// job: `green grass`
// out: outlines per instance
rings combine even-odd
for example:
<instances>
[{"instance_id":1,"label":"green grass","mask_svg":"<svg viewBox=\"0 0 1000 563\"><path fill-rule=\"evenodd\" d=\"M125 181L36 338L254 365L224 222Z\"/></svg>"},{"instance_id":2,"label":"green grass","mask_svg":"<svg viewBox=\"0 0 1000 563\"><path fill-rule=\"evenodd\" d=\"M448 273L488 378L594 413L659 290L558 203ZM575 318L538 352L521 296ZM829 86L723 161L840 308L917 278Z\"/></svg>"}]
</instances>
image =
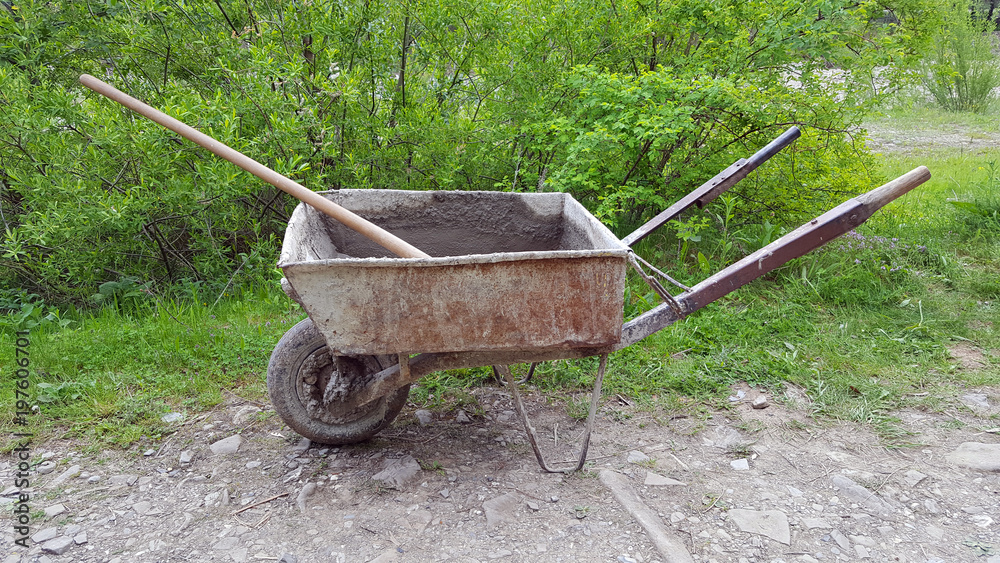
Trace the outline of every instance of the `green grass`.
<instances>
[{"instance_id":1,"label":"green grass","mask_svg":"<svg viewBox=\"0 0 1000 563\"><path fill-rule=\"evenodd\" d=\"M192 416L222 402L227 394L266 401L264 376L271 351L283 332L304 316L276 287L259 287L213 305L206 302L151 301L139 303L126 312L109 306L90 314L83 314L66 329L52 323L39 325L31 333L29 350L32 373L32 391L40 412L31 419L34 430L44 436L80 438L96 446L104 444L128 445L144 436L156 439L168 428L159 418L167 412L178 411ZM10 374L14 345L11 331L0 333L0 364L4 365L0 430L9 436L14 415L13 384Z\"/></svg>"},{"instance_id":2,"label":"green grass","mask_svg":"<svg viewBox=\"0 0 1000 563\"><path fill-rule=\"evenodd\" d=\"M777 392L790 383L805 388L816 416L856 421L871 426L893 445L917 441L901 432L893 414L901 408L940 409L965 387L1000 384L1000 235L1000 149L968 150L948 149L881 156L882 175L893 178L921 164L930 167L933 179L884 209L853 234L799 259L612 357L605 382L605 396L623 395L640 408L654 410L727 408L731 384L742 381ZM282 333L304 315L273 283L262 283L215 303L190 287L175 299L139 299L89 312L55 311L39 305L24 322L35 322L30 350L35 399L41 410L32 423L40 436L80 438L95 448L157 438L169 431L159 416L174 410L193 415L216 406L230 394L266 401L264 378L269 355ZM679 261L676 239L650 237L639 246L639 253L688 285L782 234L749 225L723 236L706 234ZM488 367L432 374L413 387L410 401L424 407L481 414L474 388L496 384ZM532 384L574 414L583 413L598 365L595 357L581 360L550 362L539 366ZM986 134L998 131L997 122L980 116L895 108L893 126L921 130L958 126ZM13 432L13 313L0 337L0 432ZM962 371L947 350L960 341L992 353L982 371ZM639 279L630 276L625 315L634 317L658 301Z\"/></svg>"}]
</instances>

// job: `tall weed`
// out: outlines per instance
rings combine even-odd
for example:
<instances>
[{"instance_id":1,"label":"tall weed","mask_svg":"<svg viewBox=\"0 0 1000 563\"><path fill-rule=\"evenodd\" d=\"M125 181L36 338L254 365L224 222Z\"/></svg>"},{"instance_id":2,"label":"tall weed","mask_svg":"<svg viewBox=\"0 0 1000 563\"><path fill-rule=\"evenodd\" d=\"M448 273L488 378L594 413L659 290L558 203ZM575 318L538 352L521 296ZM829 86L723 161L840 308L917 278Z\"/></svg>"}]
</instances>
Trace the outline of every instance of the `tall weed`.
<instances>
[{"instance_id":1,"label":"tall weed","mask_svg":"<svg viewBox=\"0 0 1000 563\"><path fill-rule=\"evenodd\" d=\"M991 32L995 26L994 22L973 14L959 3L954 5L946 17L946 23L941 29L935 42L936 49L924 64L924 84L937 103L945 109L958 112L965 111L984 113L992 107L996 99L995 91L1000 85L1000 63L994 53L998 42Z\"/></svg>"}]
</instances>

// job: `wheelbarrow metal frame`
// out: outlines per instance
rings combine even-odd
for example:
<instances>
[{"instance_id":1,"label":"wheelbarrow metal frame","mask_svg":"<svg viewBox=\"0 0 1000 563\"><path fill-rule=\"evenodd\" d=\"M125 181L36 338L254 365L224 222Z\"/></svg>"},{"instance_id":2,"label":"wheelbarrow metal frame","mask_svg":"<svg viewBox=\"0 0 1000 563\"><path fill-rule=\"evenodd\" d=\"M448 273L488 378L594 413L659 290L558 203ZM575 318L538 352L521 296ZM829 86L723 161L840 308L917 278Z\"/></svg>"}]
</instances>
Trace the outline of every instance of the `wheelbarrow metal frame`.
<instances>
[{"instance_id":1,"label":"wheelbarrow metal frame","mask_svg":"<svg viewBox=\"0 0 1000 563\"><path fill-rule=\"evenodd\" d=\"M402 374L398 364L376 374L366 386L357 388L344 403L346 408L361 405L434 372L464 368L569 359L604 355L630 346L760 277L854 229L882 207L930 178L928 169L922 166L868 193L852 198L710 277L674 298L680 306L680 312L664 303L623 324L621 341L609 346L540 351L423 353L407 359L407 374Z\"/></svg>"}]
</instances>

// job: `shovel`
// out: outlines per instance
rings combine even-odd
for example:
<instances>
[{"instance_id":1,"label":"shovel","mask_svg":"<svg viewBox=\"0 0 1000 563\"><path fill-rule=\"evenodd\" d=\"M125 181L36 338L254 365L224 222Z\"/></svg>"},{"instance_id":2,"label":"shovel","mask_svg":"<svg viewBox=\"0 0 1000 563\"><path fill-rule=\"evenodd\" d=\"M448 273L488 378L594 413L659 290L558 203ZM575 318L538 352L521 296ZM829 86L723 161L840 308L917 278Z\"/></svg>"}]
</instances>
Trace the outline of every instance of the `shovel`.
<instances>
[{"instance_id":1,"label":"shovel","mask_svg":"<svg viewBox=\"0 0 1000 563\"><path fill-rule=\"evenodd\" d=\"M88 74L82 74L79 80L85 86L193 142L261 179L340 222L402 258L429 258L430 256L396 236L285 176L197 130L122 92L110 85Z\"/></svg>"}]
</instances>

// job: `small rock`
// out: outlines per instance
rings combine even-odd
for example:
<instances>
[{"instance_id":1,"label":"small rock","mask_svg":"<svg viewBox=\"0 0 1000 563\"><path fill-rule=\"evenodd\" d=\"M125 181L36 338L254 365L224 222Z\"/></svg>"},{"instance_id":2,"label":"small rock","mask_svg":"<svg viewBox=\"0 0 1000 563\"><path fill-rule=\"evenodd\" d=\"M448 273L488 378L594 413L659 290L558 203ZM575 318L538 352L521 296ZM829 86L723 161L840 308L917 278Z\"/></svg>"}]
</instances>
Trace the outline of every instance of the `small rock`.
<instances>
[{"instance_id":1,"label":"small rock","mask_svg":"<svg viewBox=\"0 0 1000 563\"><path fill-rule=\"evenodd\" d=\"M990 444L974 442L964 442L955 451L947 455L946 458L949 462L975 470L986 471L1000 471L1000 444Z\"/></svg>"},{"instance_id":2,"label":"small rock","mask_svg":"<svg viewBox=\"0 0 1000 563\"><path fill-rule=\"evenodd\" d=\"M100 482L101 481L101 477L97 475L93 475L87 479L87 483L90 484L95 484Z\"/></svg>"},{"instance_id":3,"label":"small rock","mask_svg":"<svg viewBox=\"0 0 1000 563\"><path fill-rule=\"evenodd\" d=\"M296 502L300 512L304 514L307 509L307 501L309 496L314 493L317 487L315 483L310 482L305 484L299 493Z\"/></svg>"},{"instance_id":4,"label":"small rock","mask_svg":"<svg viewBox=\"0 0 1000 563\"><path fill-rule=\"evenodd\" d=\"M787 517L784 512L776 510L760 511L741 509L731 509L727 513L741 531L761 535L782 543L790 546L790 532Z\"/></svg>"},{"instance_id":5,"label":"small rock","mask_svg":"<svg viewBox=\"0 0 1000 563\"><path fill-rule=\"evenodd\" d=\"M261 409L252 405L244 405L236 410L236 411L233 415L233 424L237 426L242 426L252 421L259 412L261 412Z\"/></svg>"},{"instance_id":6,"label":"small rock","mask_svg":"<svg viewBox=\"0 0 1000 563\"><path fill-rule=\"evenodd\" d=\"M904 481L908 487L913 488L928 476L919 471L913 470L908 470L904 475Z\"/></svg>"},{"instance_id":7,"label":"small rock","mask_svg":"<svg viewBox=\"0 0 1000 563\"><path fill-rule=\"evenodd\" d=\"M442 497L443 498L447 499L450 495L450 490L446 488L439 491L439 493Z\"/></svg>"},{"instance_id":8,"label":"small rock","mask_svg":"<svg viewBox=\"0 0 1000 563\"><path fill-rule=\"evenodd\" d=\"M535 511L537 512L540 508L540 507L537 502L531 501L527 501L526 505L530 510Z\"/></svg>"},{"instance_id":9,"label":"small rock","mask_svg":"<svg viewBox=\"0 0 1000 563\"><path fill-rule=\"evenodd\" d=\"M673 524L677 524L685 519L685 515L680 512L673 512L670 516L670 522Z\"/></svg>"},{"instance_id":10,"label":"small rock","mask_svg":"<svg viewBox=\"0 0 1000 563\"><path fill-rule=\"evenodd\" d=\"M310 447L312 443L308 438L303 438L290 450L297 455L301 455L305 453Z\"/></svg>"},{"instance_id":11,"label":"small rock","mask_svg":"<svg viewBox=\"0 0 1000 563\"><path fill-rule=\"evenodd\" d=\"M750 469L748 460L744 458L739 459L731 461L730 464L733 469L739 471L745 471Z\"/></svg>"},{"instance_id":12,"label":"small rock","mask_svg":"<svg viewBox=\"0 0 1000 563\"><path fill-rule=\"evenodd\" d=\"M502 558L510 556L513 554L510 550L502 549L497 551L488 553L486 558L493 560Z\"/></svg>"},{"instance_id":13,"label":"small rock","mask_svg":"<svg viewBox=\"0 0 1000 563\"><path fill-rule=\"evenodd\" d=\"M419 473L421 469L419 464L412 456L408 455L402 458L391 460L387 460L382 470L371 478L388 486L399 489Z\"/></svg>"},{"instance_id":14,"label":"small rock","mask_svg":"<svg viewBox=\"0 0 1000 563\"><path fill-rule=\"evenodd\" d=\"M194 453L190 450L185 450L180 453L179 462L182 464L188 464L192 462Z\"/></svg>"},{"instance_id":15,"label":"small rock","mask_svg":"<svg viewBox=\"0 0 1000 563\"><path fill-rule=\"evenodd\" d=\"M81 469L81 465L74 465L58 476L47 486L51 489L59 487L67 480L74 477L80 473Z\"/></svg>"},{"instance_id":16,"label":"small rock","mask_svg":"<svg viewBox=\"0 0 1000 563\"><path fill-rule=\"evenodd\" d=\"M651 458L642 452L637 450L632 451L628 452L626 462L636 464L649 462Z\"/></svg>"},{"instance_id":17,"label":"small rock","mask_svg":"<svg viewBox=\"0 0 1000 563\"><path fill-rule=\"evenodd\" d=\"M226 551L232 550L238 545L240 541L238 537L234 536L228 536L215 543L212 547L213 550Z\"/></svg>"},{"instance_id":18,"label":"small rock","mask_svg":"<svg viewBox=\"0 0 1000 563\"><path fill-rule=\"evenodd\" d=\"M254 469L261 466L263 462L259 461L251 461L246 463L245 467L248 469Z\"/></svg>"},{"instance_id":19,"label":"small rock","mask_svg":"<svg viewBox=\"0 0 1000 563\"><path fill-rule=\"evenodd\" d=\"M651 472L647 472L644 485L649 486L686 486L686 483Z\"/></svg>"},{"instance_id":20,"label":"small rock","mask_svg":"<svg viewBox=\"0 0 1000 563\"><path fill-rule=\"evenodd\" d=\"M78 545L86 544L88 541L87 532L85 531L77 534L73 537L73 541Z\"/></svg>"},{"instance_id":21,"label":"small rock","mask_svg":"<svg viewBox=\"0 0 1000 563\"><path fill-rule=\"evenodd\" d=\"M414 412L414 414L418 422L422 426L427 426L433 422L433 415L430 410L420 409Z\"/></svg>"},{"instance_id":22,"label":"small rock","mask_svg":"<svg viewBox=\"0 0 1000 563\"><path fill-rule=\"evenodd\" d=\"M807 518L802 518L802 523L808 530L815 529L832 529L832 525L821 519L815 518Z\"/></svg>"},{"instance_id":23,"label":"small rock","mask_svg":"<svg viewBox=\"0 0 1000 563\"><path fill-rule=\"evenodd\" d=\"M415 535L420 535L434 519L432 513L426 510L416 510L407 518L407 525L413 530Z\"/></svg>"},{"instance_id":24,"label":"small rock","mask_svg":"<svg viewBox=\"0 0 1000 563\"><path fill-rule=\"evenodd\" d=\"M171 412L161 416L161 421L165 423L172 423L181 421L184 417L183 413L177 412Z\"/></svg>"},{"instance_id":25,"label":"small rock","mask_svg":"<svg viewBox=\"0 0 1000 563\"><path fill-rule=\"evenodd\" d=\"M118 475L109 477L109 485L114 486L132 486L136 483L138 479L138 475L126 474Z\"/></svg>"},{"instance_id":26,"label":"small rock","mask_svg":"<svg viewBox=\"0 0 1000 563\"><path fill-rule=\"evenodd\" d=\"M154 449L148 449L142 454L147 457L154 455L156 452L156 450Z\"/></svg>"},{"instance_id":27,"label":"small rock","mask_svg":"<svg viewBox=\"0 0 1000 563\"><path fill-rule=\"evenodd\" d=\"M961 396L961 402L974 411L990 411L990 404L986 394L976 393L969 393Z\"/></svg>"},{"instance_id":28,"label":"small rock","mask_svg":"<svg viewBox=\"0 0 1000 563\"><path fill-rule=\"evenodd\" d=\"M866 547L873 548L876 546L875 541L865 536L849 535L848 537L853 543L861 545Z\"/></svg>"},{"instance_id":29,"label":"small rock","mask_svg":"<svg viewBox=\"0 0 1000 563\"><path fill-rule=\"evenodd\" d=\"M44 542L41 546L43 552L60 555L66 552L73 544L73 539L66 536L61 536Z\"/></svg>"},{"instance_id":30,"label":"small rock","mask_svg":"<svg viewBox=\"0 0 1000 563\"><path fill-rule=\"evenodd\" d=\"M855 551L859 559L866 559L871 557L866 547L862 545L855 545Z\"/></svg>"},{"instance_id":31,"label":"small rock","mask_svg":"<svg viewBox=\"0 0 1000 563\"><path fill-rule=\"evenodd\" d=\"M464 410L459 410L456 416L455 421L460 424L467 424L473 422Z\"/></svg>"},{"instance_id":32,"label":"small rock","mask_svg":"<svg viewBox=\"0 0 1000 563\"><path fill-rule=\"evenodd\" d=\"M972 516L970 519L974 524L982 528L987 529L991 528L994 523L993 517L983 514Z\"/></svg>"},{"instance_id":33,"label":"small rock","mask_svg":"<svg viewBox=\"0 0 1000 563\"><path fill-rule=\"evenodd\" d=\"M835 475L831 477L832 483L838 488L845 497L884 518L891 516L894 510L889 504L875 493L859 485L852 480L841 475Z\"/></svg>"},{"instance_id":34,"label":"small rock","mask_svg":"<svg viewBox=\"0 0 1000 563\"><path fill-rule=\"evenodd\" d=\"M638 563L637 559L625 555L621 555L616 559L620 563Z\"/></svg>"},{"instance_id":35,"label":"small rock","mask_svg":"<svg viewBox=\"0 0 1000 563\"><path fill-rule=\"evenodd\" d=\"M66 512L66 507L62 504L57 504L52 506L51 506L44 509L45 519L50 519L63 513Z\"/></svg>"},{"instance_id":36,"label":"small rock","mask_svg":"<svg viewBox=\"0 0 1000 563\"><path fill-rule=\"evenodd\" d=\"M763 409L768 407L769 403L767 397L763 395L759 395L753 399L751 405L753 409Z\"/></svg>"},{"instance_id":37,"label":"small rock","mask_svg":"<svg viewBox=\"0 0 1000 563\"><path fill-rule=\"evenodd\" d=\"M147 501L141 501L132 505L132 509L139 515L143 515L150 511L152 507L151 503Z\"/></svg>"},{"instance_id":38,"label":"small rock","mask_svg":"<svg viewBox=\"0 0 1000 563\"><path fill-rule=\"evenodd\" d=\"M846 550L850 548L850 543L847 537L837 529L833 529L830 533L831 538L834 540L841 549Z\"/></svg>"},{"instance_id":39,"label":"small rock","mask_svg":"<svg viewBox=\"0 0 1000 563\"><path fill-rule=\"evenodd\" d=\"M75 524L70 524L64 529L63 534L67 536L73 536L77 534L82 531L82 526Z\"/></svg>"},{"instance_id":40,"label":"small rock","mask_svg":"<svg viewBox=\"0 0 1000 563\"><path fill-rule=\"evenodd\" d=\"M487 528L492 528L503 523L516 521L516 512L519 502L518 496L514 493L506 493L506 494L487 500L482 504L487 522Z\"/></svg>"},{"instance_id":41,"label":"small rock","mask_svg":"<svg viewBox=\"0 0 1000 563\"><path fill-rule=\"evenodd\" d=\"M59 534L57 527L51 527L39 531L34 534L30 536L33 542L38 543L42 543L50 540L57 537Z\"/></svg>"},{"instance_id":42,"label":"small rock","mask_svg":"<svg viewBox=\"0 0 1000 563\"><path fill-rule=\"evenodd\" d=\"M220 455L234 454L238 451L244 440L239 434L214 442L209 446L213 454Z\"/></svg>"},{"instance_id":43,"label":"small rock","mask_svg":"<svg viewBox=\"0 0 1000 563\"><path fill-rule=\"evenodd\" d=\"M44 475L49 474L53 472L57 466L56 462L50 461L44 461L38 465L36 470L39 474Z\"/></svg>"}]
</instances>

